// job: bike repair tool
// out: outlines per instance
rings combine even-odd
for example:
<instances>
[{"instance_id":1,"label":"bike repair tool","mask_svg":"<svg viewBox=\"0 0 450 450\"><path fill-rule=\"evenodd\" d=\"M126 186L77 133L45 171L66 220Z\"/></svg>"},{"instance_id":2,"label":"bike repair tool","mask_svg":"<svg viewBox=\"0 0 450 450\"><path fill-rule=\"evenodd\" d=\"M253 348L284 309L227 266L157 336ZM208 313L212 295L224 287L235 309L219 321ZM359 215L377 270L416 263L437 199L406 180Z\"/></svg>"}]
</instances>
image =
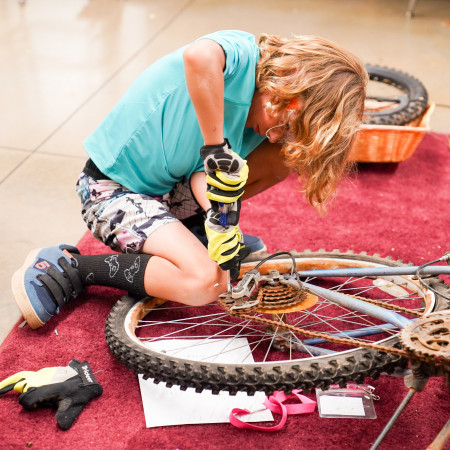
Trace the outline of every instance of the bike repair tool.
<instances>
[{"instance_id":1,"label":"bike repair tool","mask_svg":"<svg viewBox=\"0 0 450 450\"><path fill-rule=\"evenodd\" d=\"M224 227L228 226L228 215L229 211L231 208L232 204L228 204L219 202L218 205L219 205L220 217L220 222L219 220L220 225L224 226Z\"/></svg>"},{"instance_id":2,"label":"bike repair tool","mask_svg":"<svg viewBox=\"0 0 450 450\"><path fill-rule=\"evenodd\" d=\"M227 270L226 272L227 280L227 293L233 292L232 291L231 276L230 271L231 270Z\"/></svg>"}]
</instances>

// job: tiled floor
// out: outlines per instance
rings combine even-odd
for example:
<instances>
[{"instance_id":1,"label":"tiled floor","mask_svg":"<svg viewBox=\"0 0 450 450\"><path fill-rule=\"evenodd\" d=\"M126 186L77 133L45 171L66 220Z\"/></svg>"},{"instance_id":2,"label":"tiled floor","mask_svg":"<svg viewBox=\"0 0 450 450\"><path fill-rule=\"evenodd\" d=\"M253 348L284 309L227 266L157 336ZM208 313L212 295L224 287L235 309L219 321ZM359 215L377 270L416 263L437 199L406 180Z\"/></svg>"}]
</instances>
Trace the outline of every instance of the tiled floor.
<instances>
[{"instance_id":1,"label":"tiled floor","mask_svg":"<svg viewBox=\"0 0 450 450\"><path fill-rule=\"evenodd\" d=\"M284 35L299 34L318 34L335 41L359 55L366 62L390 66L413 74L425 84L436 107L431 124L433 131L450 132L450 2L446 0L418 0L414 19L405 17L409 0L279 0L275 1L163 0L29 0L25 2L11 0L0 2L0 208L1 251L0 259L0 343L20 316L11 294L10 279L15 269L21 265L27 253L35 247L77 242L86 230L79 213L79 202L74 191L75 179L85 160L83 140L104 116L138 74L148 65L164 54L206 33L220 29L240 28L258 35L264 32Z\"/></svg>"}]
</instances>

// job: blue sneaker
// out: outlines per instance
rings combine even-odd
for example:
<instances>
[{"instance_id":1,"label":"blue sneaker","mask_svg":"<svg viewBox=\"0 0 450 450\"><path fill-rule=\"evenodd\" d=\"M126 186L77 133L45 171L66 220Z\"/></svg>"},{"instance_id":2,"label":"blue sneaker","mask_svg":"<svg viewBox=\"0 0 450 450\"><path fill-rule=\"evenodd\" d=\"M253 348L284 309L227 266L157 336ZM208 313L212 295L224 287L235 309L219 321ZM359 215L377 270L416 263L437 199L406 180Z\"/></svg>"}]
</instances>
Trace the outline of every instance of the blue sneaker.
<instances>
[{"instance_id":1,"label":"blue sneaker","mask_svg":"<svg viewBox=\"0 0 450 450\"><path fill-rule=\"evenodd\" d=\"M249 256L258 256L267 251L267 248L264 243L259 237L247 234L243 234L244 240L244 246L250 248L250 252Z\"/></svg>"},{"instance_id":2,"label":"blue sneaker","mask_svg":"<svg viewBox=\"0 0 450 450\"><path fill-rule=\"evenodd\" d=\"M18 306L24 318L31 328L35 329L44 325L50 318L59 313L61 307L65 305L69 300L76 297L85 289L78 271L74 266L75 261L70 253L79 253L77 248L66 245L61 246L33 250L27 257L23 266L15 272L12 278L12 291Z\"/></svg>"}]
</instances>

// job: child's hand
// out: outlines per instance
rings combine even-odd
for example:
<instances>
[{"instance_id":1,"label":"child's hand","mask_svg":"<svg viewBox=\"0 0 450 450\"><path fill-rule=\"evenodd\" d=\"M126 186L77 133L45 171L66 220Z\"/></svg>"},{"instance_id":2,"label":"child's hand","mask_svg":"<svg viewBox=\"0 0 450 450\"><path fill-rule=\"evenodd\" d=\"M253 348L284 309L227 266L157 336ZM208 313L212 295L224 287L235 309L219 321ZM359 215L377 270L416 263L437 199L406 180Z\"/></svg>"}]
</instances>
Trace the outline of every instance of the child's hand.
<instances>
[{"instance_id":1,"label":"child's hand","mask_svg":"<svg viewBox=\"0 0 450 450\"><path fill-rule=\"evenodd\" d=\"M223 270L230 270L230 274L233 281L238 276L239 272L240 261L249 255L251 249L244 248L242 233L237 225L230 225L226 227L220 225L220 212L216 212L211 209L207 213L207 218L205 224L205 228L208 239L208 250L210 258L218 263Z\"/></svg>"},{"instance_id":2,"label":"child's hand","mask_svg":"<svg viewBox=\"0 0 450 450\"><path fill-rule=\"evenodd\" d=\"M241 200L239 199L235 202L230 204L219 202L211 201L211 208L213 212L217 214L217 217L220 217L220 225L224 226L228 225L230 226L234 226L238 225L240 216L241 204ZM224 213L226 216L226 223L223 222L223 217Z\"/></svg>"},{"instance_id":3,"label":"child's hand","mask_svg":"<svg viewBox=\"0 0 450 450\"><path fill-rule=\"evenodd\" d=\"M234 203L243 195L248 175L248 167L246 163L238 173L227 173L217 170L212 173L208 173L206 178L207 186L207 191L206 196L211 201L223 203Z\"/></svg>"},{"instance_id":4,"label":"child's hand","mask_svg":"<svg viewBox=\"0 0 450 450\"><path fill-rule=\"evenodd\" d=\"M229 142L225 139L224 144L217 146L203 146L201 150L201 154L204 161L206 175L207 189L206 196L210 201L212 209L217 213L227 211L223 215L222 225L237 225L239 220L240 204L240 197L243 195L249 171L247 162L234 152L231 149Z\"/></svg>"}]
</instances>

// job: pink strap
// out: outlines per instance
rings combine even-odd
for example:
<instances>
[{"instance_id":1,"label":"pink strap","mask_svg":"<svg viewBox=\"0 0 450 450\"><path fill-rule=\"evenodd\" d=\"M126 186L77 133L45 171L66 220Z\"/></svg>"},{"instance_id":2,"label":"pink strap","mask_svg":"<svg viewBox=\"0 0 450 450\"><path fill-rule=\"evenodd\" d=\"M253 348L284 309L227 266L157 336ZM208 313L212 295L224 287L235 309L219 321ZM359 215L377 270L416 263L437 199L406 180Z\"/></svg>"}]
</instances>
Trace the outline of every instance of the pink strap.
<instances>
[{"instance_id":1,"label":"pink strap","mask_svg":"<svg viewBox=\"0 0 450 450\"><path fill-rule=\"evenodd\" d=\"M267 398L264 403L267 409L268 409L274 413L282 415L280 422L278 424L271 427L267 427L259 426L248 423L242 421L236 416L240 416L250 414L251 412L245 409L235 408L231 411L229 418L232 425L239 428L249 429L261 431L278 431L284 426L288 415L292 415L310 413L314 412L316 406L316 402L303 395L300 395L301 390L293 390L291 395L287 395L281 391L275 391L273 395ZM300 403L284 405L283 402L290 399L298 399Z\"/></svg>"},{"instance_id":2,"label":"pink strap","mask_svg":"<svg viewBox=\"0 0 450 450\"><path fill-rule=\"evenodd\" d=\"M280 391L275 391L273 395L265 399L264 405L273 412L278 414L282 414L282 411L278 405L283 402L289 399L293 399L297 398L300 403L296 403L284 405L287 411L287 415L293 415L310 413L315 412L316 402L303 395L300 395L301 390L293 390L291 395L287 396L284 392ZM276 404L274 401L275 399L277 402Z\"/></svg>"}]
</instances>

